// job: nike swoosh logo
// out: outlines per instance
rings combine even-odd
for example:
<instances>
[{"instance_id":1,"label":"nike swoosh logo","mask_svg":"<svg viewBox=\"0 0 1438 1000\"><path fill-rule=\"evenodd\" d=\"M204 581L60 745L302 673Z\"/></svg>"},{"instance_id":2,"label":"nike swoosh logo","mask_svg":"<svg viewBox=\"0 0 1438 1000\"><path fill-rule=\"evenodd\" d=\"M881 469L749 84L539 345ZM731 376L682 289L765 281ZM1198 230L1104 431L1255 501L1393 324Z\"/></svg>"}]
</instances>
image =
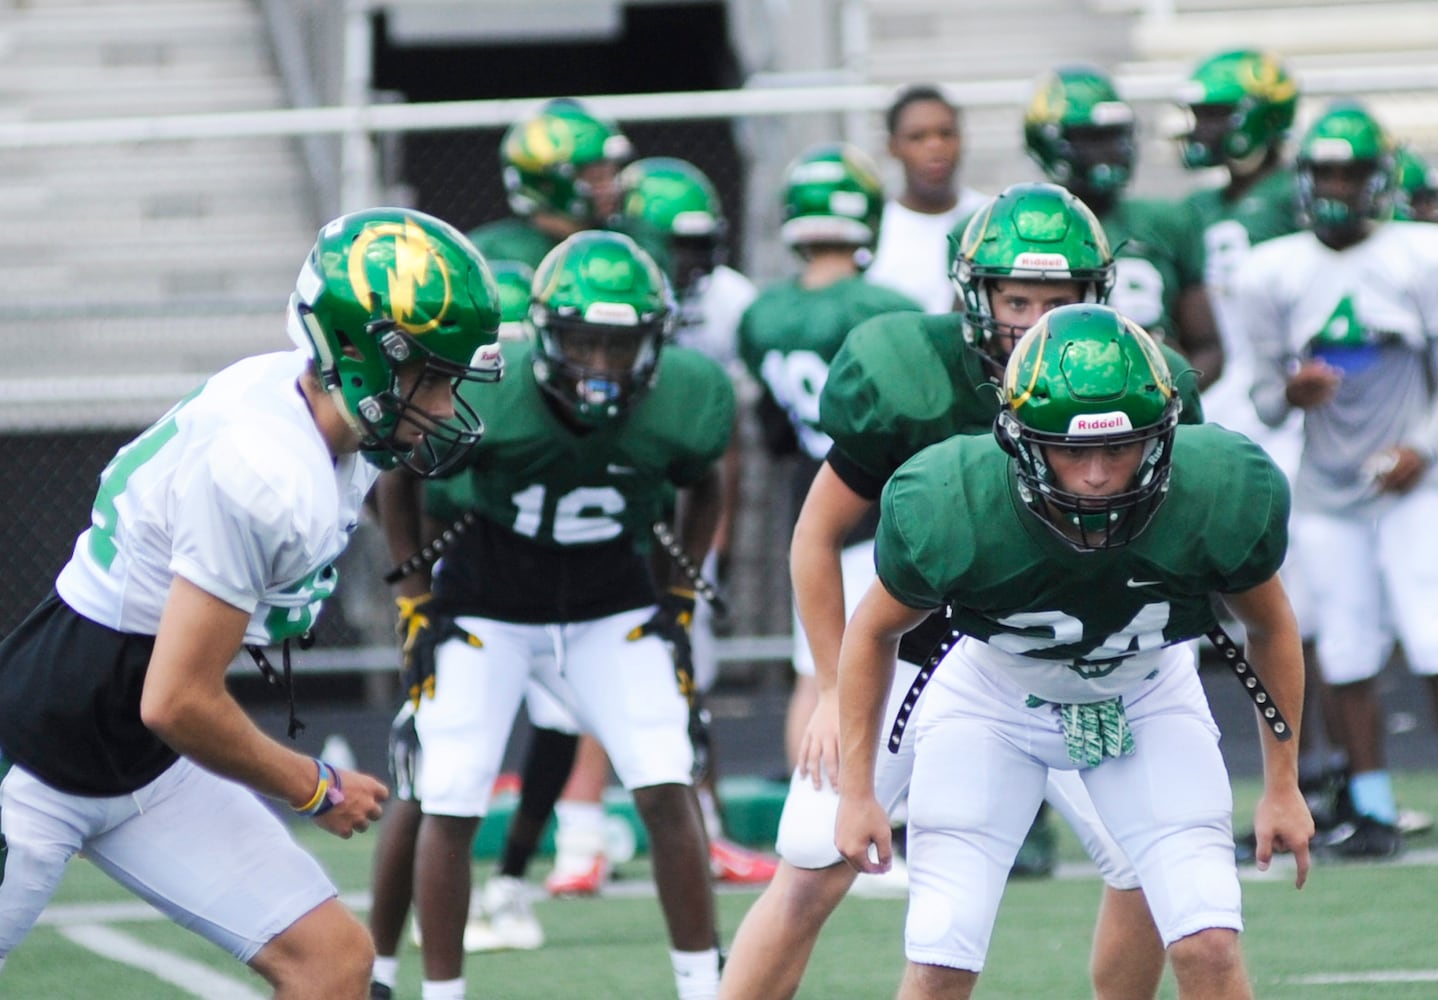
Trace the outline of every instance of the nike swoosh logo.
<instances>
[{"instance_id":1,"label":"nike swoosh logo","mask_svg":"<svg viewBox=\"0 0 1438 1000\"><path fill-rule=\"evenodd\" d=\"M1162 581L1156 580L1137 580L1130 577L1125 584L1130 588L1135 588L1159 585Z\"/></svg>"},{"instance_id":2,"label":"nike swoosh logo","mask_svg":"<svg viewBox=\"0 0 1438 1000\"><path fill-rule=\"evenodd\" d=\"M607 465L607 472L612 475L633 475L637 474L637 470L632 467L619 465L611 463Z\"/></svg>"}]
</instances>

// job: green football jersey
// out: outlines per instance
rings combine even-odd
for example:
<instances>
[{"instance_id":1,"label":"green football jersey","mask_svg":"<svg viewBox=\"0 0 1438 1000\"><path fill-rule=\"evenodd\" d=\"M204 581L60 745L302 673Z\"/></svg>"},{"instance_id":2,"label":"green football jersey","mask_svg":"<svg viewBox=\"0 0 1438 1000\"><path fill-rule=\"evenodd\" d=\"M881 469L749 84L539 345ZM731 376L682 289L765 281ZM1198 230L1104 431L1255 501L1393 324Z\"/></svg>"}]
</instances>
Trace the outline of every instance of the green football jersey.
<instances>
[{"instance_id":1,"label":"green football jersey","mask_svg":"<svg viewBox=\"0 0 1438 1000\"><path fill-rule=\"evenodd\" d=\"M1116 281L1107 303L1160 338L1173 339L1180 292L1187 288L1204 284L1202 235L1191 207L1187 204L1130 198L1119 202L1101 221L1115 254Z\"/></svg>"},{"instance_id":2,"label":"green football jersey","mask_svg":"<svg viewBox=\"0 0 1438 1000\"><path fill-rule=\"evenodd\" d=\"M854 276L818 289L803 289L795 279L765 288L742 316L738 333L740 357L753 376L761 381L788 415L804 451L813 459L821 459L828 453L829 439L820 429L820 397L829 373L829 366L850 331L869 318L894 311L920 312L919 305L904 295Z\"/></svg>"},{"instance_id":3,"label":"green football jersey","mask_svg":"<svg viewBox=\"0 0 1438 1000\"><path fill-rule=\"evenodd\" d=\"M926 447L956 435L990 435L1000 404L1000 389L989 380L982 357L963 340L961 315L919 315L904 313L877 317L856 328L833 360L820 402L820 426L842 458L872 479L865 484L839 472L849 486L868 499L877 499L882 484L907 460ZM1179 374L1191 370L1187 362L1170 347L1159 345L1179 385L1183 423L1202 423L1203 415L1195 378Z\"/></svg>"},{"instance_id":4,"label":"green football jersey","mask_svg":"<svg viewBox=\"0 0 1438 1000\"><path fill-rule=\"evenodd\" d=\"M879 576L895 599L918 609L951 604L954 628L991 646L1034 661L1030 690L1047 700L1083 702L1108 698L1136 679L1121 670L1130 657L1202 635L1217 624L1210 595L1248 590L1276 574L1286 552L1289 493L1286 479L1260 448L1242 436L1213 425L1177 428L1169 493L1145 531L1128 545L1106 550L1079 552L1056 535L1020 498L1010 458L992 437L955 436L918 454L895 474L883 492L876 556Z\"/></svg>"},{"instance_id":5,"label":"green football jersey","mask_svg":"<svg viewBox=\"0 0 1438 1000\"><path fill-rule=\"evenodd\" d=\"M1205 260L1205 281L1211 293L1222 300L1232 296L1240 269L1251 247L1266 241L1301 229L1295 176L1291 168L1282 168L1262 178L1252 189L1234 201L1225 199L1222 189L1204 189L1190 194L1186 200L1197 219L1201 230Z\"/></svg>"},{"instance_id":6,"label":"green football jersey","mask_svg":"<svg viewBox=\"0 0 1438 1000\"><path fill-rule=\"evenodd\" d=\"M504 260L521 262L536 270L546 254L562 241L558 238L541 230L524 218L510 217L486 224L470 232L468 236L488 261Z\"/></svg>"},{"instance_id":7,"label":"green football jersey","mask_svg":"<svg viewBox=\"0 0 1438 1000\"><path fill-rule=\"evenodd\" d=\"M735 404L731 382L720 366L694 350L665 346L654 385L622 418L581 433L558 417L533 375L531 345L525 341L504 343L506 377L496 385L462 386L461 391L485 422L484 436L461 474L426 484L426 510L434 517L448 524L468 510L543 547L597 544L628 536L647 547L650 527L663 513L672 488L685 488L701 479L728 446Z\"/></svg>"}]
</instances>

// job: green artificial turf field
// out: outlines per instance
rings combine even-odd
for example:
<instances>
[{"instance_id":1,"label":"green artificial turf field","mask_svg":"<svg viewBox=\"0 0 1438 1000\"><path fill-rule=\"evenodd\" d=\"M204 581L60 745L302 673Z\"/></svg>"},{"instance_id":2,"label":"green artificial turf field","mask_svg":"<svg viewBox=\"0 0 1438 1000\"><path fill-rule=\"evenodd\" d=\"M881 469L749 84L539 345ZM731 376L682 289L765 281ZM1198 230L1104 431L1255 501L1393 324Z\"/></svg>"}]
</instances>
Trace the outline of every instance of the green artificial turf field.
<instances>
[{"instance_id":1,"label":"green artificial turf field","mask_svg":"<svg viewBox=\"0 0 1438 1000\"><path fill-rule=\"evenodd\" d=\"M1382 864L1317 863L1307 889L1293 891L1290 864L1279 864L1267 876L1246 870L1244 946L1257 997L1281 999L1400 1000L1438 997L1438 952L1431 929L1438 921L1438 834L1412 838L1403 858ZM268 995L262 982L209 944L172 926L82 861L75 864L46 916L0 972L0 997L16 1000L184 1000L250 1000ZM491 1000L594 998L659 1000L674 995L662 924L643 859L627 864L609 896L595 900L539 901L535 907L549 940L540 952L471 956L467 970L470 997ZM976 995L985 998L1085 998L1088 943L1101 884L1064 830L1059 878L1011 883L1004 900L993 947ZM903 901L851 898L840 908L825 931L799 996L806 998L891 998L902 969ZM372 835L341 842L307 826L297 829L305 844L319 853L357 911L365 908ZM1438 812L1438 772L1397 774L1398 795L1405 806ZM726 941L756 893L725 890L718 900ZM399 996L418 999L419 959L411 948L403 955ZM1256 783L1237 783L1238 827L1248 826ZM1172 982L1166 978L1161 997L1177 997ZM478 882L489 862L476 868Z\"/></svg>"}]
</instances>

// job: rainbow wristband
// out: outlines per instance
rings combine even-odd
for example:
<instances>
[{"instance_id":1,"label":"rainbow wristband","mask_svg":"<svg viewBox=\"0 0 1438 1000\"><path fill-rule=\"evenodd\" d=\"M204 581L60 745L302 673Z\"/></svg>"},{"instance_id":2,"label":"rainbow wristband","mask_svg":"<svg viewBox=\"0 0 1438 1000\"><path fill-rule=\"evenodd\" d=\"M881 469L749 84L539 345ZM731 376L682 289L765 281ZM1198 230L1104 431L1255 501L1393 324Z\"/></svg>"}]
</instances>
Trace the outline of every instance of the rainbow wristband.
<instances>
[{"instance_id":1,"label":"rainbow wristband","mask_svg":"<svg viewBox=\"0 0 1438 1000\"><path fill-rule=\"evenodd\" d=\"M304 806L293 808L296 813L310 817L318 817L345 800L339 774L333 766L322 760L314 758L318 771L317 787L313 796Z\"/></svg>"}]
</instances>

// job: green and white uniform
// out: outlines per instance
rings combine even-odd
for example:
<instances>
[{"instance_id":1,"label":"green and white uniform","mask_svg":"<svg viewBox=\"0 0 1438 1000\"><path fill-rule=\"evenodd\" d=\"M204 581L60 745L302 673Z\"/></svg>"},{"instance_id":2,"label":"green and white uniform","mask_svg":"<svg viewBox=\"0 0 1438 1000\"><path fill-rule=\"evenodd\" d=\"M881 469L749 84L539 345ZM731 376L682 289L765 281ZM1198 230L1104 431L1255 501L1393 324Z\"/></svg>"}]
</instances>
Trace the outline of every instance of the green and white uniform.
<instances>
[{"instance_id":1,"label":"green and white uniform","mask_svg":"<svg viewBox=\"0 0 1438 1000\"><path fill-rule=\"evenodd\" d=\"M1077 770L1105 827L1133 861L1165 945L1202 927L1241 928L1240 895L1232 848L1232 798L1215 728L1190 653L1180 645L1214 625L1211 594L1246 590L1271 578L1284 558L1289 500L1286 479L1257 446L1219 427L1179 427L1175 436L1170 491L1145 532L1125 546L1081 553L1062 540L1019 498L1009 457L991 437L955 437L923 451L897 472L883 492L877 548L878 575L894 598L919 609L949 603L964 637L933 676L911 724L916 745L908 830L911 891L905 950L911 961L981 970L1007 871L1037 809L1050 769ZM1075 762L1065 739L1066 706L1088 705L1118 697L1133 741L1133 753Z\"/></svg>"},{"instance_id":2,"label":"green and white uniform","mask_svg":"<svg viewBox=\"0 0 1438 1000\"><path fill-rule=\"evenodd\" d=\"M1100 219L1115 254L1116 280L1107 303L1158 337L1176 344L1175 327L1179 298L1184 289L1204 285L1202 234L1190 205L1142 199L1124 199Z\"/></svg>"},{"instance_id":3,"label":"green and white uniform","mask_svg":"<svg viewBox=\"0 0 1438 1000\"><path fill-rule=\"evenodd\" d=\"M745 313L739 327L739 355L750 372L761 381L790 419L802 452L816 463L826 456L831 442L819 425L819 403L831 362L851 331L866 319L889 312L919 311L919 305L906 296L855 276L818 289L805 289L794 279L765 288Z\"/></svg>"},{"instance_id":4,"label":"green and white uniform","mask_svg":"<svg viewBox=\"0 0 1438 1000\"><path fill-rule=\"evenodd\" d=\"M655 594L646 556L650 527L664 510L668 491L696 484L725 451L733 423L734 395L728 377L718 365L694 351L666 346L654 384L621 418L581 432L559 417L533 375L531 344L505 343L506 379L469 397L487 426L485 436L461 474L428 485L426 511L446 524L468 510L480 516L435 565L434 603L485 644L447 643L438 650L435 699L422 701L415 721L424 753L417 789L427 811L450 815L484 815L516 712L532 675L602 742L626 788L689 780L691 752L685 728L687 715L665 646L655 637L628 642L624 635L653 615ZM623 695L636 689L653 693L641 704Z\"/></svg>"},{"instance_id":5,"label":"green and white uniform","mask_svg":"<svg viewBox=\"0 0 1438 1000\"><path fill-rule=\"evenodd\" d=\"M759 380L787 418L798 442L801 458L792 472L792 509L796 515L820 465L830 449L831 441L820 425L820 401L829 373L829 365L853 329L869 318L892 312L919 313L919 305L900 293L867 282L862 276L854 276L818 289L805 289L794 279L765 288L742 317L739 333L740 358L754 377ZM802 675L811 676L815 670L812 654L796 610L793 616L794 669ZM872 538L872 519L855 529L854 542Z\"/></svg>"},{"instance_id":6,"label":"green and white uniform","mask_svg":"<svg viewBox=\"0 0 1438 1000\"><path fill-rule=\"evenodd\" d=\"M834 361L820 402L820 423L834 442L826 460L844 484L862 498L877 502L885 483L908 460L926 448L960 434L989 437L999 408L1000 390L989 381L983 357L962 339L962 316L895 314L876 318L855 329ZM816 869L839 860L832 834L838 796L829 789L815 790L809 780L796 777L791 783L779 829L778 852L792 864ZM1055 772L1044 795L1071 825L1109 884L1125 890L1137 886L1137 876L1098 819L1087 794L1073 777ZM906 697L918 667L955 624L938 613L904 636L883 719L892 721ZM892 813L909 786L915 745L907 733L897 753L881 752L875 770L877 800ZM847 617L875 576L872 548L866 540L845 550L843 567ZM1193 379L1185 379L1183 418L1195 424L1203 419ZM1170 365L1183 366L1175 353L1164 347Z\"/></svg>"}]
</instances>

